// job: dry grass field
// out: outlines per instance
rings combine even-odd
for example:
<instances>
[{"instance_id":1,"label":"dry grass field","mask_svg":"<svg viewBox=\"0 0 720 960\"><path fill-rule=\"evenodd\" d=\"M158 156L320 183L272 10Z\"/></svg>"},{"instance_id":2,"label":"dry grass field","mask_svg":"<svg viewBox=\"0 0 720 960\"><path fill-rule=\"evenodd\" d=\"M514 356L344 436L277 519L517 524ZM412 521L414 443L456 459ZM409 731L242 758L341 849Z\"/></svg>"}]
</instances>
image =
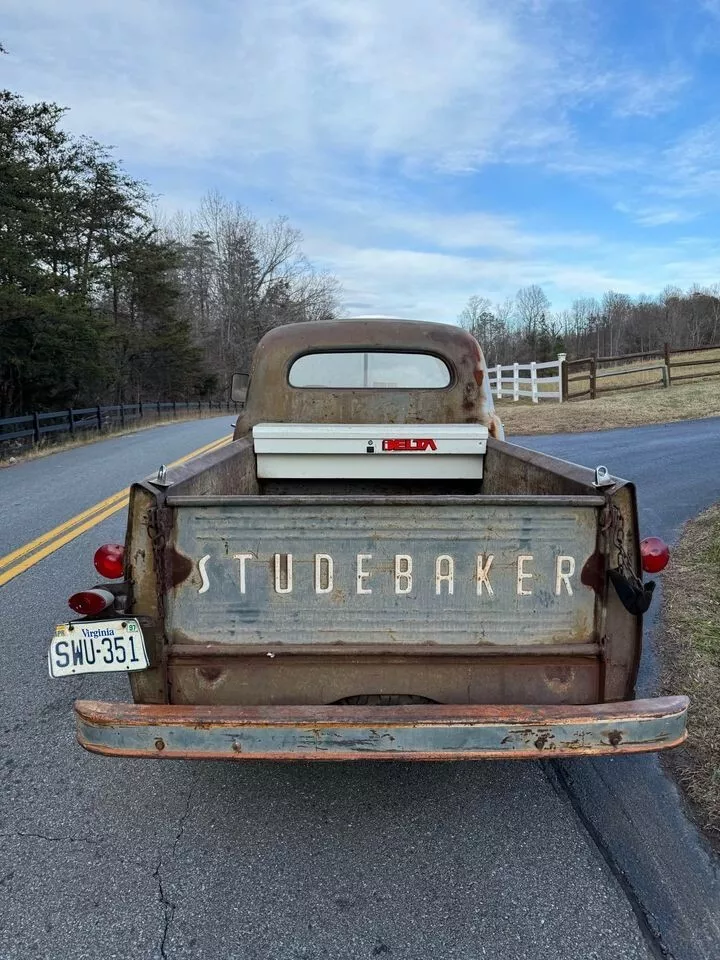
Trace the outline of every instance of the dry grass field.
<instances>
[{"instance_id":1,"label":"dry grass field","mask_svg":"<svg viewBox=\"0 0 720 960\"><path fill-rule=\"evenodd\" d=\"M687 524L679 543L673 551L672 562L663 576L663 630L660 647L664 691L688 695L691 700L688 741L684 747L672 752L667 759L675 775L683 786L702 826L720 843L720 704L718 696L720 689L720 503Z\"/></svg>"},{"instance_id":2,"label":"dry grass field","mask_svg":"<svg viewBox=\"0 0 720 960\"><path fill-rule=\"evenodd\" d=\"M598 373L608 373L613 370L627 371L621 375L600 377L597 382L599 391L618 387L622 388L654 384L662 387L662 371L642 369L649 365L661 363L663 359L659 357L645 361L631 361L626 364L598 367ZM673 354L671 358L671 371L673 379L678 383L685 382L675 378L691 375L695 378L720 374L720 348L696 353ZM571 393L590 389L589 374L585 367L575 371L570 371L574 375L588 374L585 378L571 384ZM694 364L689 366L675 366L685 362ZM700 360L705 362L695 365L694 361Z\"/></svg>"},{"instance_id":3,"label":"dry grass field","mask_svg":"<svg viewBox=\"0 0 720 960\"><path fill-rule=\"evenodd\" d=\"M628 389L600 395L597 400L583 399L560 404L555 401L543 401L534 405L528 400L515 401L504 399L496 401L497 411L504 424L509 439L514 435L577 432L659 423L714 416L720 416L720 376L676 382L669 389L663 388L659 371L638 370L635 363L633 373L598 380L599 387L622 386ZM720 374L720 364L709 364L696 367L678 368L677 373ZM571 392L589 388L588 380L571 383ZM719 350L708 352L708 361L720 356Z\"/></svg>"}]
</instances>

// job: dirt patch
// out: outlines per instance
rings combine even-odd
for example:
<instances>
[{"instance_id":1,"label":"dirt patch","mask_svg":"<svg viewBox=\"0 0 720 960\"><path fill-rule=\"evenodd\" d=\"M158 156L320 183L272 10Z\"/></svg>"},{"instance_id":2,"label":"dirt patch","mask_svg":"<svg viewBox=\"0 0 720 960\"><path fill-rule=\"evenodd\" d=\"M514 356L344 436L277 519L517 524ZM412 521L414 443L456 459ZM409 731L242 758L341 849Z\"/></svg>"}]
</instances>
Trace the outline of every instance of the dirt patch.
<instances>
[{"instance_id":1,"label":"dirt patch","mask_svg":"<svg viewBox=\"0 0 720 960\"><path fill-rule=\"evenodd\" d=\"M686 525L663 580L662 625L659 646L662 668L663 693L685 694L690 697L689 734L686 745L666 755L666 761L671 771L684 790L699 824L720 849L720 503Z\"/></svg>"},{"instance_id":2,"label":"dirt patch","mask_svg":"<svg viewBox=\"0 0 720 960\"><path fill-rule=\"evenodd\" d=\"M525 401L517 402L502 400L496 402L498 414L503 422L509 440L518 435L582 432L621 427L628 427L709 417L720 416L720 378L675 385L668 389L655 387L633 389L599 397L595 400L570 401L561 404L555 401L542 401L536 405Z\"/></svg>"}]
</instances>

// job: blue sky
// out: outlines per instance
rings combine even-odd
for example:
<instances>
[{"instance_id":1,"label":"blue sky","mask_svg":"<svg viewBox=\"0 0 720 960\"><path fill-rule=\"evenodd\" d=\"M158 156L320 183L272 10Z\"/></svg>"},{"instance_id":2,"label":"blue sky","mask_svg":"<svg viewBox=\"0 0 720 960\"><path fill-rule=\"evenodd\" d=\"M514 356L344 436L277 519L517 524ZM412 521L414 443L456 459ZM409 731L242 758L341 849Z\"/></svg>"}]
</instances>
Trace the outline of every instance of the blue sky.
<instances>
[{"instance_id":1,"label":"blue sky","mask_svg":"<svg viewBox=\"0 0 720 960\"><path fill-rule=\"evenodd\" d=\"M303 232L306 250L317 265L332 270L343 284L348 311L454 320L471 293L500 300L528 283L541 283L555 307L611 289L634 294L720 281L720 0L203 0L70 0L3 0L0 39L11 53L0 61L0 83L30 99L50 99L70 107L66 126L115 146L128 171L150 183L165 210L192 209L208 189L217 189L263 218L286 213Z\"/></svg>"}]
</instances>

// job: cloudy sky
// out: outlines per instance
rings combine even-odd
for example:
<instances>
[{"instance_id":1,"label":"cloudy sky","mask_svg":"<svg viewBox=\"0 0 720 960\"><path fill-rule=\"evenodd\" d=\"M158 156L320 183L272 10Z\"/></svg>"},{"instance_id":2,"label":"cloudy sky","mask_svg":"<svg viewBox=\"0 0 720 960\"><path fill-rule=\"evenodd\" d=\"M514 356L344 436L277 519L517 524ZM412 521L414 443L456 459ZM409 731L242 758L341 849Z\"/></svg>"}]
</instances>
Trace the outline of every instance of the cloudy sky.
<instances>
[{"instance_id":1,"label":"cloudy sky","mask_svg":"<svg viewBox=\"0 0 720 960\"><path fill-rule=\"evenodd\" d=\"M11 54L0 60L0 83L30 99L49 99L70 107L65 125L116 147L129 172L148 181L166 209L191 208L212 187L264 217L285 213L304 233L306 250L316 263L338 274L349 311L454 320L471 293L499 300L527 283L541 283L556 308L610 288L627 293L656 292L669 283L685 286L720 281L720 0L122 0L2 0L0 39Z\"/></svg>"}]
</instances>

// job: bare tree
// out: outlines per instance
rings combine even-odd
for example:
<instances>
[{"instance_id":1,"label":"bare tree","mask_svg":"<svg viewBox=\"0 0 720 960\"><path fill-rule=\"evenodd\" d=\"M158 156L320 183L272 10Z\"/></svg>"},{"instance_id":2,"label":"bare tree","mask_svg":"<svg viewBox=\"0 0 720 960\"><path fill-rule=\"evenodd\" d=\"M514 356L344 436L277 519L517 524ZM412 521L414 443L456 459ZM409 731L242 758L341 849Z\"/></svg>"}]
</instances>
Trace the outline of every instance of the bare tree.
<instances>
[{"instance_id":1,"label":"bare tree","mask_svg":"<svg viewBox=\"0 0 720 960\"><path fill-rule=\"evenodd\" d=\"M211 367L221 379L235 371L248 369L255 344L267 330L279 324L326 318L338 312L341 294L338 281L327 273L317 272L302 251L302 235L282 216L264 224L240 204L228 201L216 192L210 192L203 199L197 212L177 214L166 228L184 252L179 275L184 294L183 306L197 342L209 359Z\"/></svg>"},{"instance_id":2,"label":"bare tree","mask_svg":"<svg viewBox=\"0 0 720 960\"><path fill-rule=\"evenodd\" d=\"M527 339L531 339L537 336L541 322L546 317L550 307L550 302L541 287L537 285L530 285L519 289L515 298L517 319Z\"/></svg>"},{"instance_id":3,"label":"bare tree","mask_svg":"<svg viewBox=\"0 0 720 960\"><path fill-rule=\"evenodd\" d=\"M459 324L471 333L484 349L491 342L494 333L495 319L489 298L472 295L459 317Z\"/></svg>"},{"instance_id":4,"label":"bare tree","mask_svg":"<svg viewBox=\"0 0 720 960\"><path fill-rule=\"evenodd\" d=\"M551 313L549 301L539 286L522 287L516 297L491 308L492 324L483 317L489 302L482 296L471 297L460 317L460 323L474 330L485 323L484 351L491 362L507 364L516 361L548 359L562 349L572 357L622 355L628 353L661 351L666 341L676 349L719 344L720 336L720 283L707 287L693 286L686 292L669 285L657 296L640 295L634 298L616 291L607 291L600 300L592 297L577 298L565 309Z\"/></svg>"}]
</instances>

